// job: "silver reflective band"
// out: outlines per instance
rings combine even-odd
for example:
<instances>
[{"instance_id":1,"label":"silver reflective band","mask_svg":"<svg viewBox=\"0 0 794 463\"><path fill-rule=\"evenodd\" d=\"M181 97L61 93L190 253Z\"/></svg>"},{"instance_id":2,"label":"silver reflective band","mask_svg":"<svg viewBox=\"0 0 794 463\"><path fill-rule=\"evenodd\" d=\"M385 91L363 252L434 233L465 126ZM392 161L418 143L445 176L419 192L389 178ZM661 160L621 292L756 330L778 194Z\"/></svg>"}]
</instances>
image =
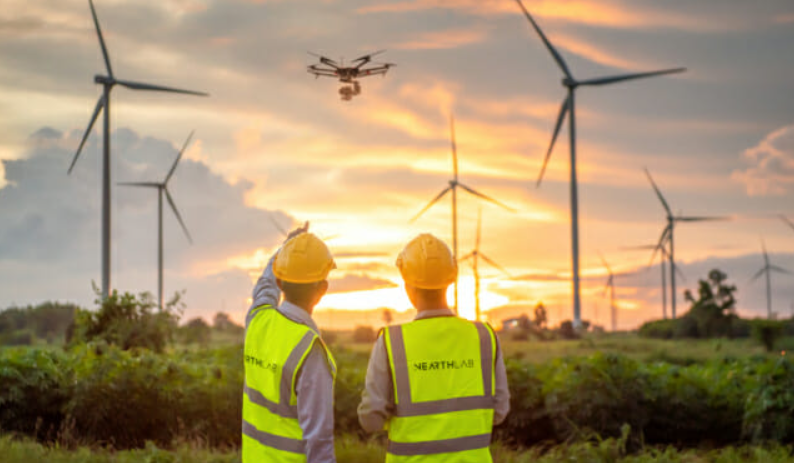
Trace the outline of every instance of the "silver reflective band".
<instances>
[{"instance_id":1,"label":"silver reflective band","mask_svg":"<svg viewBox=\"0 0 794 463\"><path fill-rule=\"evenodd\" d=\"M244 392L248 397L250 401L269 410L272 413L287 418L297 419L298 417L297 406L289 405L289 398L285 401L281 403L277 403L269 400L259 391L250 387L246 383L244 386Z\"/></svg>"},{"instance_id":2,"label":"silver reflective band","mask_svg":"<svg viewBox=\"0 0 794 463\"><path fill-rule=\"evenodd\" d=\"M482 322L475 322L478 332L480 342L480 346L482 369L484 392L485 397L493 394L492 385L493 356L490 331Z\"/></svg>"},{"instance_id":3,"label":"silver reflective band","mask_svg":"<svg viewBox=\"0 0 794 463\"><path fill-rule=\"evenodd\" d=\"M395 371L396 389L397 387L396 396L398 404L408 404L412 403L407 361L404 340L401 325L388 327Z\"/></svg>"},{"instance_id":4,"label":"silver reflective band","mask_svg":"<svg viewBox=\"0 0 794 463\"><path fill-rule=\"evenodd\" d=\"M450 439L420 442L400 442L388 441L387 448L387 452L393 455L400 456L408 456L425 455L454 452L458 452L486 448L490 445L491 437L491 433L478 435Z\"/></svg>"},{"instance_id":5,"label":"silver reflective band","mask_svg":"<svg viewBox=\"0 0 794 463\"><path fill-rule=\"evenodd\" d=\"M258 430L254 425L244 420L242 430L243 435L247 436L255 440L265 446L284 451L301 454L305 454L305 441L275 435Z\"/></svg>"},{"instance_id":6,"label":"silver reflective band","mask_svg":"<svg viewBox=\"0 0 794 463\"><path fill-rule=\"evenodd\" d=\"M494 409L495 405L495 401L494 396L480 396L464 397L422 402L400 403L395 406L394 416L403 417L418 416L461 411L484 409Z\"/></svg>"},{"instance_id":7,"label":"silver reflective band","mask_svg":"<svg viewBox=\"0 0 794 463\"><path fill-rule=\"evenodd\" d=\"M292 381L299 363L304 354L310 346L316 335L311 331L307 331L300 341L290 354L283 367L280 388L280 403L289 405L292 393Z\"/></svg>"}]
</instances>

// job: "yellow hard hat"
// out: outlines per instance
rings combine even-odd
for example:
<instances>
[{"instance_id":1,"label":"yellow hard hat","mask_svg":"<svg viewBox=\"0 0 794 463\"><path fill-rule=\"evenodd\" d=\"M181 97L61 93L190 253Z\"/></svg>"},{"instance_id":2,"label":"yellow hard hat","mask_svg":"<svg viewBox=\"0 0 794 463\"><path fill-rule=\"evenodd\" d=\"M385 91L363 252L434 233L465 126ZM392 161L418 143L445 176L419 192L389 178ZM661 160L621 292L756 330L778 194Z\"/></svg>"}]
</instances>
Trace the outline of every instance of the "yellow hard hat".
<instances>
[{"instance_id":1,"label":"yellow hard hat","mask_svg":"<svg viewBox=\"0 0 794 463\"><path fill-rule=\"evenodd\" d=\"M301 233L285 243L277 254L273 264L273 270L277 279L293 283L312 283L322 281L326 279L331 270L337 267L328 248L322 240L310 233Z\"/></svg>"},{"instance_id":2,"label":"yellow hard hat","mask_svg":"<svg viewBox=\"0 0 794 463\"><path fill-rule=\"evenodd\" d=\"M421 234L408 243L398 257L396 263L406 284L423 289L441 289L445 288L455 281L457 274L457 264L448 246L441 240L430 234Z\"/></svg>"}]
</instances>

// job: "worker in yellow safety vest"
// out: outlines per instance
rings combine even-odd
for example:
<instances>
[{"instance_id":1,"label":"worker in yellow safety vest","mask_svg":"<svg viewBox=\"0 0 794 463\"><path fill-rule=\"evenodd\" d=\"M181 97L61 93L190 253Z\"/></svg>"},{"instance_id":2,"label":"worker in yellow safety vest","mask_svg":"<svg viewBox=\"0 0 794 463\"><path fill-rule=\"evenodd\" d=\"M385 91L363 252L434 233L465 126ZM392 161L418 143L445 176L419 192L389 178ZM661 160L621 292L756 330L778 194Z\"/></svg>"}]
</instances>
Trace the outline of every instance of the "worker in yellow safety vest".
<instances>
[{"instance_id":1,"label":"worker in yellow safety vest","mask_svg":"<svg viewBox=\"0 0 794 463\"><path fill-rule=\"evenodd\" d=\"M406 293L417 311L416 319L406 324L386 327L378 337L370 358L362 400L357 411L361 425L367 432L377 432L385 427L388 431L386 462L424 463L429 462L479 463L493 461L489 449L493 425L501 423L509 411L509 394L503 358L498 341L491 327L478 321L472 322L458 317L449 309L446 297L447 289L457 278L457 264L445 243L429 234L422 234L410 242L399 255L396 263L404 280Z\"/></svg>"},{"instance_id":2,"label":"worker in yellow safety vest","mask_svg":"<svg viewBox=\"0 0 794 463\"><path fill-rule=\"evenodd\" d=\"M320 239L307 232L308 223L290 234L281 248L269 261L253 292L253 303L247 315L244 352L245 376L243 400L242 463L335 463L333 431L333 387L336 374L336 363L322 340L318 329L311 316L314 307L328 290L328 273L336 267L330 251ZM283 291L284 301L279 304Z\"/></svg>"}]
</instances>

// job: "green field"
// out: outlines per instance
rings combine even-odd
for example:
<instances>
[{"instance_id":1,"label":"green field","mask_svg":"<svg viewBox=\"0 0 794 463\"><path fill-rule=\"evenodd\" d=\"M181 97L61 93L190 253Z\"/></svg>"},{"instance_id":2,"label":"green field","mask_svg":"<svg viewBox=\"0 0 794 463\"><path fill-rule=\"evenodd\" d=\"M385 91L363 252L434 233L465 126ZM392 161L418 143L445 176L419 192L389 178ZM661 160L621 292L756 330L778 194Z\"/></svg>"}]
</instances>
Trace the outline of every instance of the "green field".
<instances>
[{"instance_id":1,"label":"green field","mask_svg":"<svg viewBox=\"0 0 794 463\"><path fill-rule=\"evenodd\" d=\"M793 461L789 446L794 444L794 364L783 351L794 345L792 337L779 340L777 351L769 353L751 340L652 340L630 335L601 335L573 341L528 342L504 340L513 407L506 423L496 429L493 450L496 462L565 461L685 461ZM0 442L0 461L107 462L229 462L238 461L240 399L242 379L241 345L229 336L212 339L211 346L173 345L160 355L146 350L123 351L109 345L91 343L65 350L52 346L0 348L0 382L9 387L0 389L0 428L7 430ZM382 435L372 438L361 435L356 413L371 343L353 343L343 334L331 347L340 363L336 395L337 454L340 462L383 461Z\"/></svg>"},{"instance_id":2,"label":"green field","mask_svg":"<svg viewBox=\"0 0 794 463\"><path fill-rule=\"evenodd\" d=\"M541 463L566 462L611 463L619 462L632 463L654 462L680 463L779 463L792 461L792 448L774 445L768 446L726 448L715 450L696 450L680 451L673 448L646 448L630 454L626 453L620 440L611 439L591 444L576 444L552 447L547 449L518 451L508 449L498 444L493 446L492 452L496 463ZM105 449L82 447L71 449L47 447L28 440L16 441L6 437L0 439L0 453L4 463L29 463L33 462L70 463L240 463L239 451L223 451L211 450L193 445L181 445L171 450L165 450L149 444L145 449L113 452ZM382 463L385 457L382 445L372 442L362 442L354 438L337 438L336 449L337 461L345 463Z\"/></svg>"}]
</instances>

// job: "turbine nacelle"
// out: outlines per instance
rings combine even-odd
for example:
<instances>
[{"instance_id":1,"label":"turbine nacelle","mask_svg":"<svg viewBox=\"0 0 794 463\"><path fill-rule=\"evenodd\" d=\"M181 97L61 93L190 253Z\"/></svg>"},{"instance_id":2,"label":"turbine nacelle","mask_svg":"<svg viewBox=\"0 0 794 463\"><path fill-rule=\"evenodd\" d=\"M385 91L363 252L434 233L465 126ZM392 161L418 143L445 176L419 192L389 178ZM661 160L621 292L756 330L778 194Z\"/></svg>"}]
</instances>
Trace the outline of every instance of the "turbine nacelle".
<instances>
[{"instance_id":1,"label":"turbine nacelle","mask_svg":"<svg viewBox=\"0 0 794 463\"><path fill-rule=\"evenodd\" d=\"M95 75L94 80L96 84L105 85L114 85L116 84L116 80L112 77L100 75Z\"/></svg>"},{"instance_id":2,"label":"turbine nacelle","mask_svg":"<svg viewBox=\"0 0 794 463\"><path fill-rule=\"evenodd\" d=\"M576 80L570 77L564 77L561 81L562 85L570 89L574 89L578 87L580 83Z\"/></svg>"}]
</instances>

